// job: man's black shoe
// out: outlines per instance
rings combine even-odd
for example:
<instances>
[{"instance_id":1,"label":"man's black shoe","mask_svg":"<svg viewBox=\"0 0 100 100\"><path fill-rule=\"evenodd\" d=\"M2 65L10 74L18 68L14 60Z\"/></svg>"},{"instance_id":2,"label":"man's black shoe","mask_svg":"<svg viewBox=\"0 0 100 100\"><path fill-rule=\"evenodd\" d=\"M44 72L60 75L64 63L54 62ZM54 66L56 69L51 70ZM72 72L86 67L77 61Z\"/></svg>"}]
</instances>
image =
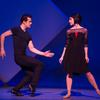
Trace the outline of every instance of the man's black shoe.
<instances>
[{"instance_id":1,"label":"man's black shoe","mask_svg":"<svg viewBox=\"0 0 100 100\"><path fill-rule=\"evenodd\" d=\"M35 86L34 86L31 84L29 84L29 88L31 91L31 92L30 96L34 96L35 90Z\"/></svg>"},{"instance_id":2,"label":"man's black shoe","mask_svg":"<svg viewBox=\"0 0 100 100\"><path fill-rule=\"evenodd\" d=\"M13 89L12 88L11 93L17 96L23 96L23 95L19 90L15 90Z\"/></svg>"}]
</instances>

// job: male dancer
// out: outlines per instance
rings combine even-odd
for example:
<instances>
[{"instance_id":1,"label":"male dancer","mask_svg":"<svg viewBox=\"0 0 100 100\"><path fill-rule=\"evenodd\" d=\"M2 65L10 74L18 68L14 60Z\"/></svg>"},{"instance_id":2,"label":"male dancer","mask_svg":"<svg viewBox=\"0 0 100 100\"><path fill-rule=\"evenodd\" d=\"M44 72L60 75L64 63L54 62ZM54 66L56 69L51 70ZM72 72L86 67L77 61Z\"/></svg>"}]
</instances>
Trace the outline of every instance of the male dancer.
<instances>
[{"instance_id":1,"label":"male dancer","mask_svg":"<svg viewBox=\"0 0 100 100\"><path fill-rule=\"evenodd\" d=\"M11 30L8 30L3 33L2 32L1 39L1 55L3 59L6 55L4 47L4 44L5 38L11 35L13 36L14 52L14 57L16 64L18 64L22 69L22 70L26 72L26 75L17 86L14 87L11 92L17 96L22 96L23 94L19 91L32 77L32 80L30 84L29 83L29 87L31 91L31 96L34 96L34 94L36 87L37 84L40 76L41 68L42 70L42 64L43 66L42 62L39 61L33 57L27 56L26 51L27 47L28 47L30 51L36 54L47 57L51 57L55 54L49 51L47 51L43 52L35 48L33 43L32 40L32 39L27 30L27 29L31 28L32 22L32 16L27 14L24 15L23 14L20 20L21 23L19 27L15 27L10 29Z\"/></svg>"}]
</instances>

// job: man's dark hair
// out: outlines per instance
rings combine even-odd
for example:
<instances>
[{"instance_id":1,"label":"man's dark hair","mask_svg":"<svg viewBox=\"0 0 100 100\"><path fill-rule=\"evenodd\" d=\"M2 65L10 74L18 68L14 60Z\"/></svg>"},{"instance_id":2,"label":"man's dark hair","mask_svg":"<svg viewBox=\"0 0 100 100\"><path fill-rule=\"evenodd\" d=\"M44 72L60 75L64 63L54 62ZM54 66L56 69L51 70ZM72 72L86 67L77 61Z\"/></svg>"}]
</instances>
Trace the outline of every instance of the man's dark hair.
<instances>
[{"instance_id":1,"label":"man's dark hair","mask_svg":"<svg viewBox=\"0 0 100 100\"><path fill-rule=\"evenodd\" d=\"M20 20L21 24L23 21L27 21L28 16L30 18L32 18L32 15L28 14L23 14Z\"/></svg>"},{"instance_id":2,"label":"man's dark hair","mask_svg":"<svg viewBox=\"0 0 100 100\"><path fill-rule=\"evenodd\" d=\"M71 16L74 20L74 24L80 24L82 20L82 18L80 14L79 13L75 13L77 14L74 14Z\"/></svg>"}]
</instances>

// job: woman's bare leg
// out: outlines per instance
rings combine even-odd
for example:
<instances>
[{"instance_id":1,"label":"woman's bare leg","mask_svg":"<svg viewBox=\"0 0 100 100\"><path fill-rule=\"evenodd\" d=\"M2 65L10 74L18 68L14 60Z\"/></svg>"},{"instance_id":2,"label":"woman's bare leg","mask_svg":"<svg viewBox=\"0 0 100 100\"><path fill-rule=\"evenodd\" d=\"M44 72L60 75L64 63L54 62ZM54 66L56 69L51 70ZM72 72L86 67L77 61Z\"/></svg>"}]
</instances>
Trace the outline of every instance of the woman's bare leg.
<instances>
[{"instance_id":1,"label":"woman's bare leg","mask_svg":"<svg viewBox=\"0 0 100 100\"><path fill-rule=\"evenodd\" d=\"M63 97L65 98L69 98L71 94L72 81L72 75L68 74L67 73L66 80L66 84L68 93Z\"/></svg>"},{"instance_id":2,"label":"woman's bare leg","mask_svg":"<svg viewBox=\"0 0 100 100\"><path fill-rule=\"evenodd\" d=\"M94 77L91 72L87 72L86 75L89 81L96 91L98 95L100 95L100 91L97 85Z\"/></svg>"}]
</instances>

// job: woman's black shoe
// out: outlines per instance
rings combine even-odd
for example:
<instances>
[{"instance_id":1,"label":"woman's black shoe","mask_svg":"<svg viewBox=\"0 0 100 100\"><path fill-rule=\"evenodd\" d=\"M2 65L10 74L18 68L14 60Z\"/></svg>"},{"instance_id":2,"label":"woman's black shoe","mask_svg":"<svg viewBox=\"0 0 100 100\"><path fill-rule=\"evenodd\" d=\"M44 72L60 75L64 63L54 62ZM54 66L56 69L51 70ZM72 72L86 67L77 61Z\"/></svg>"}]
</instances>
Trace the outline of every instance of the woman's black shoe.
<instances>
[{"instance_id":1,"label":"woman's black shoe","mask_svg":"<svg viewBox=\"0 0 100 100\"><path fill-rule=\"evenodd\" d=\"M12 89L11 92L11 93L16 95L17 96L23 96L23 95L20 91Z\"/></svg>"}]
</instances>

